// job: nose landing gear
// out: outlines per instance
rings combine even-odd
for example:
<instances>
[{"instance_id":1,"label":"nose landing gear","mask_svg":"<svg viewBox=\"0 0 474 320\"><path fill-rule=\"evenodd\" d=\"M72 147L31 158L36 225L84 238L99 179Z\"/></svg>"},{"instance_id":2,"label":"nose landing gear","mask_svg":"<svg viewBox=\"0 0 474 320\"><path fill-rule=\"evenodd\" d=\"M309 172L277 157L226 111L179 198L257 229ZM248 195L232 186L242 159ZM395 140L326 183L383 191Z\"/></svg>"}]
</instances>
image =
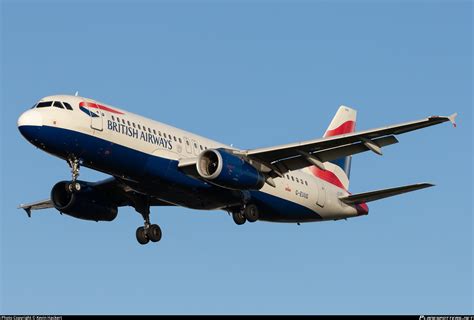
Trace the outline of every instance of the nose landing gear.
<instances>
[{"instance_id":1,"label":"nose landing gear","mask_svg":"<svg viewBox=\"0 0 474 320\"><path fill-rule=\"evenodd\" d=\"M71 182L67 186L68 191L72 193L75 192L79 192L81 189L81 185L77 181L78 175L79 177L80 165L80 161L74 156L67 159L68 163L71 168L72 177Z\"/></svg>"}]
</instances>

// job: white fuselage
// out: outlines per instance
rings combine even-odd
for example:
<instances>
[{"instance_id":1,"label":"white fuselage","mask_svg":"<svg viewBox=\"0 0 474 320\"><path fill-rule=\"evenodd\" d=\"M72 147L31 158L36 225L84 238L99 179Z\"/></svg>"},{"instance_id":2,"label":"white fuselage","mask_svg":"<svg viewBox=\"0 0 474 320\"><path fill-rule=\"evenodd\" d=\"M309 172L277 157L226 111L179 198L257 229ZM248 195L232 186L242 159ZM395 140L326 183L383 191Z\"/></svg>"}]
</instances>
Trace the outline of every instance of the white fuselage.
<instances>
[{"instance_id":1,"label":"white fuselage","mask_svg":"<svg viewBox=\"0 0 474 320\"><path fill-rule=\"evenodd\" d=\"M222 148L231 149L235 148L171 126L89 99L77 96L48 96L39 101L61 101L69 103L73 110L69 110L53 107L35 108L25 112L19 120L19 125L25 125L48 127L51 132L69 132L81 134L80 138L73 138L76 144L88 144L83 137L87 137L100 139L101 143L96 146L92 141L89 148L96 148L93 159L84 158L85 165L131 182L136 185L146 181L141 181L130 172L134 168L133 164L125 170L116 170L123 161L134 161L134 159L122 159L134 151L140 157L145 154L152 159L156 157L169 162L166 177L157 176L155 181L166 181L167 185L179 187L180 181L187 185L190 193L196 188L209 188L208 183L189 176L197 183L188 185L188 180L180 179L172 181L177 169L176 163L184 159L197 157L203 150ZM291 204L286 210L295 210L293 204L306 209L305 214L293 216L288 212L287 218L282 210L276 219L269 218L264 220L287 222L299 222L340 219L361 215L355 208L340 201L339 197L349 195L348 191L332 184L313 175L309 169L305 169L289 172L283 177L274 178L275 187L265 184L259 191L250 191L251 195L264 202L276 201L275 205L269 204L268 210L280 210L276 208L281 206L280 201ZM64 159L66 154L58 151L62 146L50 145L48 141L29 139L33 143L44 150ZM161 194L158 189L156 196L164 201L179 205L187 204ZM206 206L210 209L226 208L221 204ZM127 148L127 154L120 153L114 146ZM76 146L87 150L88 145ZM87 107L97 105L105 108ZM314 212L314 219L311 218L310 212ZM58 128L65 131L52 131ZM89 110L89 115L83 109ZM137 171L145 168L136 168Z\"/></svg>"}]
</instances>

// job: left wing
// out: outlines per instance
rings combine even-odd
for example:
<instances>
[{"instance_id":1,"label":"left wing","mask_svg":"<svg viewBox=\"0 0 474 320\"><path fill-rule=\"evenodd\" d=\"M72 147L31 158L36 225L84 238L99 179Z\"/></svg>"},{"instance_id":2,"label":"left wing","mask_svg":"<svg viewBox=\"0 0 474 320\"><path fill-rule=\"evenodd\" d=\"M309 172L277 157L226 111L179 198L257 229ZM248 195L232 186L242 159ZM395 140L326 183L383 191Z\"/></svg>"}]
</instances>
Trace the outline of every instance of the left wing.
<instances>
[{"instance_id":1,"label":"left wing","mask_svg":"<svg viewBox=\"0 0 474 320\"><path fill-rule=\"evenodd\" d=\"M39 201L27 204L23 204L19 205L18 209L24 209L29 217L31 217L31 211L34 210L38 210L51 208L55 207L50 199L46 199L46 200Z\"/></svg>"},{"instance_id":2,"label":"left wing","mask_svg":"<svg viewBox=\"0 0 474 320\"><path fill-rule=\"evenodd\" d=\"M381 148L398 142L394 135L401 134L450 121L455 125L456 112L450 116L433 116L423 119L380 128L345 134L301 142L271 147L235 152L252 160L261 166L261 170L275 176L281 175L291 170L297 170L314 164L324 170L323 162L337 159L341 157L351 155L370 150L380 155L382 154Z\"/></svg>"}]
</instances>

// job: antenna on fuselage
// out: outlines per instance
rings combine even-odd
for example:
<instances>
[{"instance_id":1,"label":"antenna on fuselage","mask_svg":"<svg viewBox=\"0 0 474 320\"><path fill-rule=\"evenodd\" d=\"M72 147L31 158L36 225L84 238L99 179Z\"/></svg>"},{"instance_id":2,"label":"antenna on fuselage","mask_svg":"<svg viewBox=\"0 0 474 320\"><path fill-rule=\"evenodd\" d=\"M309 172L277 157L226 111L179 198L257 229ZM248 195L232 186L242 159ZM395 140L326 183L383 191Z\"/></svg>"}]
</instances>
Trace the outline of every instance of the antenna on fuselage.
<instances>
[{"instance_id":1,"label":"antenna on fuselage","mask_svg":"<svg viewBox=\"0 0 474 320\"><path fill-rule=\"evenodd\" d=\"M78 96L79 93L80 92L76 91L75 96Z\"/></svg>"}]
</instances>

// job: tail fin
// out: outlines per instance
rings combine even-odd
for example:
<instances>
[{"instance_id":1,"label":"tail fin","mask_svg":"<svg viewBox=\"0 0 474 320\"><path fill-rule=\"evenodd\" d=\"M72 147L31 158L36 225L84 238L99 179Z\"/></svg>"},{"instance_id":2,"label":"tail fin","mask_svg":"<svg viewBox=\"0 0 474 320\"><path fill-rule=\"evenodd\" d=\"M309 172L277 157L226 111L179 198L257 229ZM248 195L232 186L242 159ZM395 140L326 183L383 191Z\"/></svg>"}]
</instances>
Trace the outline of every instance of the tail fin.
<instances>
[{"instance_id":1,"label":"tail fin","mask_svg":"<svg viewBox=\"0 0 474 320\"><path fill-rule=\"evenodd\" d=\"M349 181L351 162L351 156L344 157L334 160L329 163L325 163L326 170L322 170L313 165L310 169L314 175L335 185L346 190L349 188ZM346 106L341 105L339 108L326 131L323 137L329 137L353 132L355 131L357 111Z\"/></svg>"}]
</instances>

